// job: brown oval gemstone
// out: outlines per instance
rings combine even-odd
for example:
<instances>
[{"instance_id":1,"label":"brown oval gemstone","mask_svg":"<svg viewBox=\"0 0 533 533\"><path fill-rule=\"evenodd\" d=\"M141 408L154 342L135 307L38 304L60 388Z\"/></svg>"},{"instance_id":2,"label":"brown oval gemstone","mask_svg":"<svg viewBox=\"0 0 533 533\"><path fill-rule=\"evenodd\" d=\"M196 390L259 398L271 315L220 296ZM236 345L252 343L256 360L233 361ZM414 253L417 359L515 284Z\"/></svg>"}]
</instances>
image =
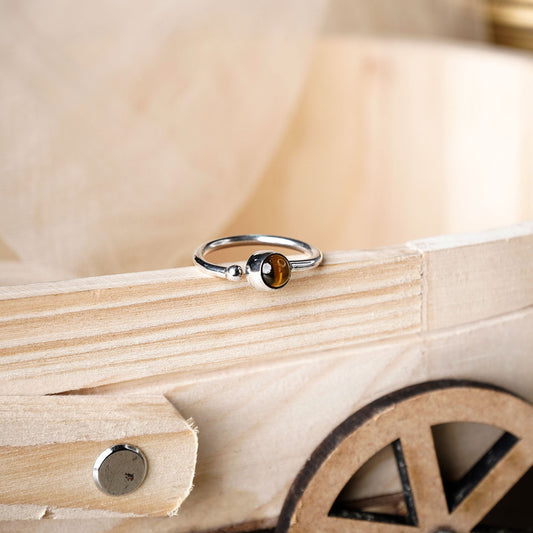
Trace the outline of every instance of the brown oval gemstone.
<instances>
[{"instance_id":1,"label":"brown oval gemstone","mask_svg":"<svg viewBox=\"0 0 533 533\"><path fill-rule=\"evenodd\" d=\"M263 280L268 287L276 289L285 286L290 279L291 275L291 268L289 262L286 257L281 254L273 253L264 260L261 267L261 275Z\"/></svg>"}]
</instances>

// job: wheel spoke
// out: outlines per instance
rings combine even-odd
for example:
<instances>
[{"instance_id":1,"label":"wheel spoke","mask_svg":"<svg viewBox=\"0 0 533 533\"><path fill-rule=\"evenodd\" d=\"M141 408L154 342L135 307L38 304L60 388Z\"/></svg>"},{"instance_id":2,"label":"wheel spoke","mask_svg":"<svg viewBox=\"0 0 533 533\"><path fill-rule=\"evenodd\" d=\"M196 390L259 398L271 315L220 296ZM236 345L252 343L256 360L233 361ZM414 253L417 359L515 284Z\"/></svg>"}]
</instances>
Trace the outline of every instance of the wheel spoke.
<instances>
[{"instance_id":1,"label":"wheel spoke","mask_svg":"<svg viewBox=\"0 0 533 533\"><path fill-rule=\"evenodd\" d=\"M414 521L423 531L433 525L442 523L448 517L448 510L441 475L430 426L412 424L402 430L401 445L408 481L407 486L403 479L406 502L409 508L409 492L411 492L416 514ZM401 461L398 461L399 469L402 477L402 468Z\"/></svg>"},{"instance_id":2,"label":"wheel spoke","mask_svg":"<svg viewBox=\"0 0 533 533\"><path fill-rule=\"evenodd\" d=\"M451 515L451 523L456 529L465 530L472 530L520 479L529 469L533 463L532 449L523 441L519 441L485 476L471 492L464 498Z\"/></svg>"},{"instance_id":3,"label":"wheel spoke","mask_svg":"<svg viewBox=\"0 0 533 533\"><path fill-rule=\"evenodd\" d=\"M336 427L314 452L294 482L281 513L277 533L306 533L313 531L336 533L408 533L444 530L471 532L533 465L532 406L511 394L483 385L461 382L440 381L412 386L381 398L362 408ZM407 516L385 515L355 511L334 503L350 474L362 468L375 449L379 449L391 442L401 478L407 511ZM461 479L444 484L431 426L450 422L479 422L501 428L504 433Z\"/></svg>"}]
</instances>

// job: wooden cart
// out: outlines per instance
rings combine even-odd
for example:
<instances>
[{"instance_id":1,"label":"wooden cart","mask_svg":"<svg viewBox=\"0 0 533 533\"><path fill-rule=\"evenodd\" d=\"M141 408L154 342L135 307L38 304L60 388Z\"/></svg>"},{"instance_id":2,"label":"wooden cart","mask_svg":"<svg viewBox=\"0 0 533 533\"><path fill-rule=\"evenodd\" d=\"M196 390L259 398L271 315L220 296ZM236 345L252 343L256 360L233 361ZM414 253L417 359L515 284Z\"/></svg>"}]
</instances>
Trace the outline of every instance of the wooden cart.
<instances>
[{"instance_id":1,"label":"wooden cart","mask_svg":"<svg viewBox=\"0 0 533 533\"><path fill-rule=\"evenodd\" d=\"M269 232L304 238L326 250L324 266L296 278L274 295L204 276L193 267L0 288L0 421L0 531L160 532L243 531L278 527L278 531L471 531L533 465L533 292L533 223L524 221L533 217L533 68L529 59L478 49L384 41L331 39L318 46L300 108L269 172L227 232L263 231L267 219ZM114 497L96 488L92 468L101 451L124 443L143 451L148 467L143 483L130 494ZM454 453L442 458L442 449L450 451L461 422L477 423ZM345 489L370 460L374 476L365 471ZM447 236L412 240L433 233Z\"/></svg>"}]
</instances>

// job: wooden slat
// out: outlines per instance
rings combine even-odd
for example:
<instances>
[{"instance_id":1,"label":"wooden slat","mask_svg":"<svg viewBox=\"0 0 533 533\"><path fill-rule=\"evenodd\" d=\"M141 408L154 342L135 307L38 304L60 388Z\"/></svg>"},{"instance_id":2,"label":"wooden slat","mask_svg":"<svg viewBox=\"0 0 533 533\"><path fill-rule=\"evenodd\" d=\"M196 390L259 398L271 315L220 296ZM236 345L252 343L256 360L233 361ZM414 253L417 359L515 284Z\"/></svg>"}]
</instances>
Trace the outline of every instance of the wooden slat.
<instances>
[{"instance_id":1,"label":"wooden slat","mask_svg":"<svg viewBox=\"0 0 533 533\"><path fill-rule=\"evenodd\" d=\"M510 312L533 304L533 221L514 226L481 233L443 237L414 241L408 244L414 249L423 253L423 291L424 295L423 310L423 328L428 331L476 321Z\"/></svg>"},{"instance_id":2,"label":"wooden slat","mask_svg":"<svg viewBox=\"0 0 533 533\"><path fill-rule=\"evenodd\" d=\"M0 518L6 520L54 518L98 518L143 515L163 516L175 513L191 490L197 452L197 437L191 423L186 422L171 404L161 396L102 397L62 396L0 396ZM117 444L129 444L140 448L146 457L148 468L146 478L139 488L127 495L111 496L99 490L92 479L92 470L96 459L106 448Z\"/></svg>"},{"instance_id":3,"label":"wooden slat","mask_svg":"<svg viewBox=\"0 0 533 533\"><path fill-rule=\"evenodd\" d=\"M286 289L272 294L253 291L245 284L234 284L203 276L192 268L156 273L116 276L44 285L4 288L0 305L0 380L4 394L43 394L91 388L133 381L145 386L147 381L171 381L176 373L218 371L229 366L267 363L276 359L315 353L340 346L354 346L427 330L433 330L492 317L533 304L533 222L484 234L437 238L409 243L412 249L398 247L369 252L336 253L328 255L326 265L295 280Z\"/></svg>"},{"instance_id":4,"label":"wooden slat","mask_svg":"<svg viewBox=\"0 0 533 533\"><path fill-rule=\"evenodd\" d=\"M420 253L400 247L371 252L358 252L329 255L326 265L314 271L294 277L289 286L272 294L255 291L246 284L236 284L205 276L191 268L169 271L162 280L125 275L87 281L87 288L82 290L83 281L17 288L5 288L0 306L0 387L4 394L45 394L144 379L186 371L217 370L251 361L260 362L326 349L333 346L367 342L419 331L421 298Z\"/></svg>"}]
</instances>

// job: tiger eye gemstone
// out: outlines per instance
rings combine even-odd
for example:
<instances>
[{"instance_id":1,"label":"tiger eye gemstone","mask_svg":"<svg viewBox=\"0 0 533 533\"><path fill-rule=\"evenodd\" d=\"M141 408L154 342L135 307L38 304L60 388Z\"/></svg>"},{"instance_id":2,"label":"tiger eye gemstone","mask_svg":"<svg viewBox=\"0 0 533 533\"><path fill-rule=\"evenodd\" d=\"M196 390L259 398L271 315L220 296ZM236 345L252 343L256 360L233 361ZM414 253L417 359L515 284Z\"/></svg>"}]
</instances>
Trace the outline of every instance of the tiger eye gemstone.
<instances>
[{"instance_id":1,"label":"tiger eye gemstone","mask_svg":"<svg viewBox=\"0 0 533 533\"><path fill-rule=\"evenodd\" d=\"M283 287L290 280L291 274L291 268L289 262L286 257L281 254L273 253L264 260L261 267L261 275L264 282L268 287L275 289Z\"/></svg>"}]
</instances>

